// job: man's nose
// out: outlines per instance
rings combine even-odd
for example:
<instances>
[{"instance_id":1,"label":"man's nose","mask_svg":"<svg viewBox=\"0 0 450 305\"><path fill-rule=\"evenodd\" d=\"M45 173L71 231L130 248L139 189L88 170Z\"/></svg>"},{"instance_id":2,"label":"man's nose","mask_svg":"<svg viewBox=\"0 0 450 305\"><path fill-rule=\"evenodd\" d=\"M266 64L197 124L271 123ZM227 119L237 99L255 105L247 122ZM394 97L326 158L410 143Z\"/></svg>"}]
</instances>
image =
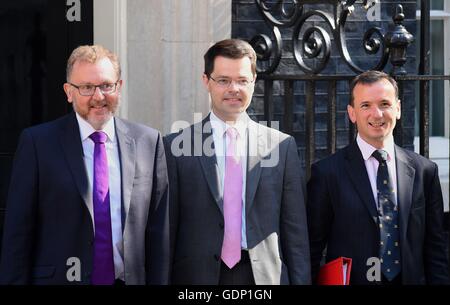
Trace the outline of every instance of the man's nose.
<instances>
[{"instance_id":1,"label":"man's nose","mask_svg":"<svg viewBox=\"0 0 450 305\"><path fill-rule=\"evenodd\" d=\"M101 91L99 87L95 87L95 90L93 95L93 99L97 100L101 100L104 99L104 95Z\"/></svg>"},{"instance_id":2,"label":"man's nose","mask_svg":"<svg viewBox=\"0 0 450 305\"><path fill-rule=\"evenodd\" d=\"M381 117L383 116L383 112L381 108L377 107L373 107L372 112L372 116L377 117Z\"/></svg>"},{"instance_id":3,"label":"man's nose","mask_svg":"<svg viewBox=\"0 0 450 305\"><path fill-rule=\"evenodd\" d=\"M232 92L240 91L241 87L236 81L232 80L228 88L229 91L234 91Z\"/></svg>"}]
</instances>

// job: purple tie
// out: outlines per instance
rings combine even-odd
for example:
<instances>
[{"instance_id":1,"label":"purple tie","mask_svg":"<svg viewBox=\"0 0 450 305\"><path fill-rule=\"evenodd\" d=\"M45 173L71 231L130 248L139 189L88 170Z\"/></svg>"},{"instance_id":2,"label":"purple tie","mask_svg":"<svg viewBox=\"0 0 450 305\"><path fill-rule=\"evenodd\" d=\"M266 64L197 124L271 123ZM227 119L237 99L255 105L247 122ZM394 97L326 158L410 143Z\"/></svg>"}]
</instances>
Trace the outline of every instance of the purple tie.
<instances>
[{"instance_id":1,"label":"purple tie","mask_svg":"<svg viewBox=\"0 0 450 305\"><path fill-rule=\"evenodd\" d=\"M103 132L97 132L91 133L90 137L95 144L94 153L94 173L93 196L95 232L94 247L94 256L92 278L92 284L97 285L110 285L114 283L115 278L112 243L112 235L110 209L109 184L108 165L105 144L108 136Z\"/></svg>"},{"instance_id":2,"label":"purple tie","mask_svg":"<svg viewBox=\"0 0 450 305\"><path fill-rule=\"evenodd\" d=\"M241 228L242 206L242 190L243 178L241 161L236 149L236 142L238 134L236 128L228 128L226 132L229 141L227 147L225 167L224 192L223 196L224 204L224 213L225 227L224 238L221 257L224 263L231 269L241 260Z\"/></svg>"}]
</instances>

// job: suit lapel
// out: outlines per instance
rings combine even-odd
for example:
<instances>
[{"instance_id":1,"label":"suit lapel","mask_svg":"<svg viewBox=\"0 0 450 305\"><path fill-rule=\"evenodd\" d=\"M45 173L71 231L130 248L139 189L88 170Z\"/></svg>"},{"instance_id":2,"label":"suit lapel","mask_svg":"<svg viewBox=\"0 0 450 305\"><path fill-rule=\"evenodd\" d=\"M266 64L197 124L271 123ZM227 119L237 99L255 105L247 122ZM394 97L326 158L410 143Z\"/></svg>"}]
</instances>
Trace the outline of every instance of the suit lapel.
<instances>
[{"instance_id":1,"label":"suit lapel","mask_svg":"<svg viewBox=\"0 0 450 305\"><path fill-rule=\"evenodd\" d=\"M74 112L68 116L67 124L60 137L60 142L62 146L66 160L74 178L78 190L86 206L92 215L92 207L89 206L89 187L86 168L83 159L84 155L82 145L79 128Z\"/></svg>"},{"instance_id":2,"label":"suit lapel","mask_svg":"<svg viewBox=\"0 0 450 305\"><path fill-rule=\"evenodd\" d=\"M415 174L415 169L410 165L412 161L405 153L401 147L395 146L396 163L397 177L397 190L398 194L397 201L399 208L400 230L402 239L405 240L407 228L411 207L412 201L413 185Z\"/></svg>"},{"instance_id":3,"label":"suit lapel","mask_svg":"<svg viewBox=\"0 0 450 305\"><path fill-rule=\"evenodd\" d=\"M355 140L348 148L346 153L345 168L347 172L354 187L362 201L366 207L374 222L378 224L378 213L376 208L376 204L374 199L372 190L363 158Z\"/></svg>"},{"instance_id":4,"label":"suit lapel","mask_svg":"<svg viewBox=\"0 0 450 305\"><path fill-rule=\"evenodd\" d=\"M133 184L135 173L135 164L136 160L135 147L135 142L133 138L128 135L128 128L120 118L115 118L115 125L118 144L120 160L122 196L122 207L125 213L122 213L122 218L127 215L130 208L131 193L133 188ZM122 223L125 224L125 220L126 219L122 219Z\"/></svg>"},{"instance_id":5,"label":"suit lapel","mask_svg":"<svg viewBox=\"0 0 450 305\"><path fill-rule=\"evenodd\" d=\"M260 132L258 127L256 123L249 119L247 137L248 135L247 160L247 164L246 187L246 213L248 214L253 204L254 198L258 184L260 179L261 171L261 154L264 150L265 144L264 138Z\"/></svg>"},{"instance_id":6,"label":"suit lapel","mask_svg":"<svg viewBox=\"0 0 450 305\"><path fill-rule=\"evenodd\" d=\"M223 215L223 199L220 193L219 169L217 164L217 160L215 155L213 138L211 124L208 116L200 123L198 123L193 126L193 135L192 144L194 148L192 151L195 156L199 156L199 161L210 191L218 207ZM203 147L196 147L199 145L197 139L202 139L201 143Z\"/></svg>"}]
</instances>

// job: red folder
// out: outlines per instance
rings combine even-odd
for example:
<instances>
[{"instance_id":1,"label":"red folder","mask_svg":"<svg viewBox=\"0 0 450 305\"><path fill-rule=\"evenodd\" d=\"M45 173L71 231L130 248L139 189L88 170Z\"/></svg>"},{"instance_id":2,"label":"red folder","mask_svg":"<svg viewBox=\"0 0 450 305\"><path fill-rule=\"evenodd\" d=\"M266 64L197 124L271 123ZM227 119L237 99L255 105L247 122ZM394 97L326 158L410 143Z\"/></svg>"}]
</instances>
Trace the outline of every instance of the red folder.
<instances>
[{"instance_id":1,"label":"red folder","mask_svg":"<svg viewBox=\"0 0 450 305\"><path fill-rule=\"evenodd\" d=\"M317 282L318 285L349 285L352 260L351 258L341 257L329 262L321 267L318 277Z\"/></svg>"}]
</instances>

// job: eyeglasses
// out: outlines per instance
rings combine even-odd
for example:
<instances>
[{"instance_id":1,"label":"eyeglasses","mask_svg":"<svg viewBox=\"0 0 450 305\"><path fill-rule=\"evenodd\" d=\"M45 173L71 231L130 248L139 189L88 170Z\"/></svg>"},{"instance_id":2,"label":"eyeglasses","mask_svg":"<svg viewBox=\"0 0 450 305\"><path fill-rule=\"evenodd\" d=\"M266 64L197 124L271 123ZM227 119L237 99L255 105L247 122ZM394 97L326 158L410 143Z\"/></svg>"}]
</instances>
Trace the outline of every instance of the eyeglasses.
<instances>
[{"instance_id":1,"label":"eyeglasses","mask_svg":"<svg viewBox=\"0 0 450 305\"><path fill-rule=\"evenodd\" d=\"M85 96L93 96L95 93L97 86L103 94L111 94L115 92L116 90L117 85L118 81L114 83L109 83L98 85L89 85L91 84L83 85L79 85L79 86L69 82L70 85L78 89L80 95Z\"/></svg>"},{"instance_id":2,"label":"eyeglasses","mask_svg":"<svg viewBox=\"0 0 450 305\"><path fill-rule=\"evenodd\" d=\"M241 88L245 88L253 84L254 80L250 80L245 78L234 81L231 79L227 78L220 78L214 79L213 77L209 76L210 80L211 79L218 84L217 85L225 89L225 88L229 88L233 82L235 82L236 86Z\"/></svg>"}]
</instances>

